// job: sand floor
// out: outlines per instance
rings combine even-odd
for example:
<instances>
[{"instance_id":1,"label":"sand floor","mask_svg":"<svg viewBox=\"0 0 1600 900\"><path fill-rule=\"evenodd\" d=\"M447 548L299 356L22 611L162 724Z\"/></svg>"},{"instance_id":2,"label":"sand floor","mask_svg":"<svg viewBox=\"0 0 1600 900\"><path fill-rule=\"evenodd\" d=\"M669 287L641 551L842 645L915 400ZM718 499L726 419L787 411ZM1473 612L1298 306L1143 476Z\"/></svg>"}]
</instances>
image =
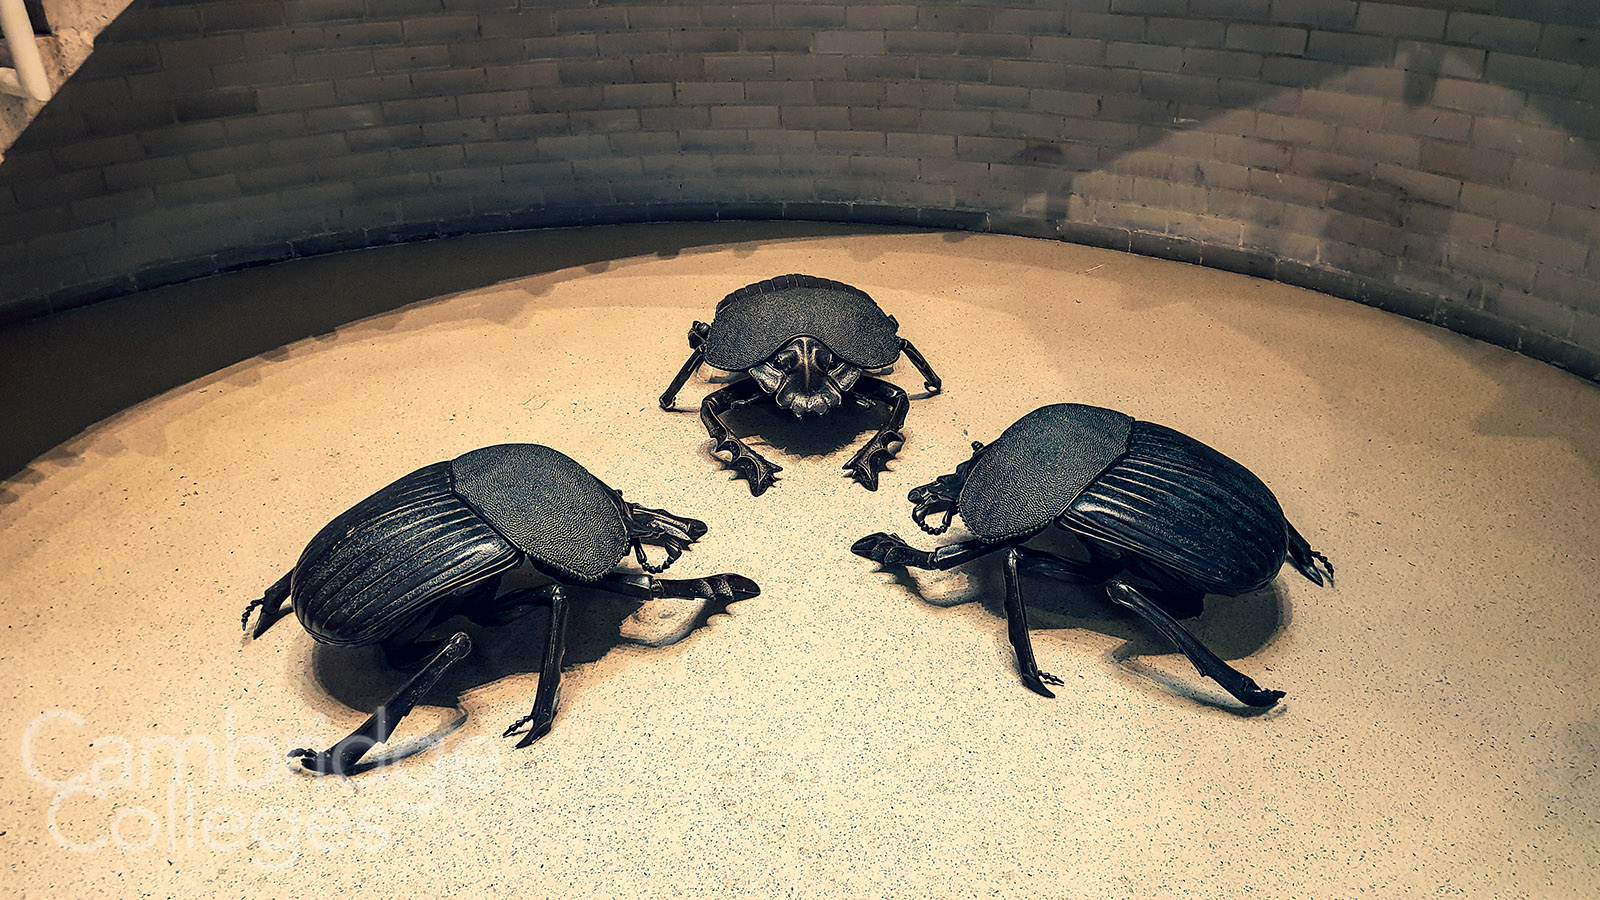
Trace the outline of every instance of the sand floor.
<instances>
[{"instance_id":1,"label":"sand floor","mask_svg":"<svg viewBox=\"0 0 1600 900\"><path fill-rule=\"evenodd\" d=\"M9 892L42 897L134 896L931 897L1593 897L1600 893L1600 597L1600 388L1523 357L1357 304L1247 277L1090 248L1011 237L788 225L703 225L495 235L322 258L196 282L7 331L0 348L21 457L0 487L0 846ZM584 592L576 600L560 713L550 736L523 750L499 736L532 702L547 614L488 631L396 737L392 763L349 780L301 776L283 758L290 748L330 745L405 680L374 651L317 646L292 618L246 644L238 617L331 517L406 471L508 440L554 444L633 500L703 519L712 530L669 574L745 573L764 593L709 617L678 644L645 647L621 635L684 613ZM1143 625L1090 589L1025 578L1040 665L1066 682L1052 701L1023 689L1006 639L998 559L941 574L888 572L847 552L855 537L890 529L927 548L904 497L1031 408L1066 400L1109 406L1195 435L1247 465L1273 488L1291 520L1337 566L1337 585L1320 589L1287 569L1274 586L1240 598L1212 598L1191 629L1220 655L1287 699L1265 714L1248 714ZM903 450L871 494L839 470L878 420L866 412L799 423L756 408L736 415L735 427L785 471L758 499L716 459L692 409L716 384L703 369L667 414L655 400L687 355L686 328L734 287L795 270L858 284L894 315L944 379L945 393L929 398L906 361L887 377L914 393Z\"/></svg>"}]
</instances>

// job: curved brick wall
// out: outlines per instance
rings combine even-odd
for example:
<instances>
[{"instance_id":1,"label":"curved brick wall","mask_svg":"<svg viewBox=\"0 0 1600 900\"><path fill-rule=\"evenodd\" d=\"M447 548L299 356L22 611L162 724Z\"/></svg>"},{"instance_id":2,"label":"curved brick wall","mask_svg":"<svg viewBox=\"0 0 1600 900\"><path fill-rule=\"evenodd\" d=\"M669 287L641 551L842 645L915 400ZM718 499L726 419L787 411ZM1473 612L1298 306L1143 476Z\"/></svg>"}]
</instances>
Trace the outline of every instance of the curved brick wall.
<instances>
[{"instance_id":1,"label":"curved brick wall","mask_svg":"<svg viewBox=\"0 0 1600 900\"><path fill-rule=\"evenodd\" d=\"M1076 0L1031 3L581 2L490 0L136 0L101 36L95 53L0 161L0 317L34 314L144 287L293 256L462 232L597 222L724 218L793 218L904 223L1055 237L1212 265L1329 291L1439 324L1600 378L1600 6L1551 0Z\"/></svg>"}]
</instances>

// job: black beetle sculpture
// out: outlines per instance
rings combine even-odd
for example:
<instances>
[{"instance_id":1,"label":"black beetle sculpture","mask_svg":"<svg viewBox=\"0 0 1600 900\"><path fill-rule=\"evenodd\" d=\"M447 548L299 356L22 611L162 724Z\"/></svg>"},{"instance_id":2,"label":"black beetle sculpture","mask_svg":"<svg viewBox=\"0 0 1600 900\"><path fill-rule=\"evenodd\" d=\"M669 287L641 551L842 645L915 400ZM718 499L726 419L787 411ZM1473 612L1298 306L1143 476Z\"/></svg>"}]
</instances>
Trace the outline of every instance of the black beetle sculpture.
<instances>
[{"instance_id":1,"label":"black beetle sculpture","mask_svg":"<svg viewBox=\"0 0 1600 900\"><path fill-rule=\"evenodd\" d=\"M901 433L909 407L908 394L896 385L864 373L889 366L904 352L923 376L928 392L939 393L942 382L910 341L897 336L898 323L861 290L839 282L800 274L791 274L748 285L724 297L717 306L712 323L694 322L688 336L692 354L659 400L662 409L669 411L679 390L703 362L722 370L747 374L704 398L699 415L718 451L730 451L736 473L748 481L752 495L762 495L782 468L759 456L729 431L720 414L769 396L797 417L825 414L848 400L864 408L882 402L890 407L888 422L842 467L870 491L877 489L878 473L893 455L888 445L905 439Z\"/></svg>"},{"instance_id":2,"label":"black beetle sculpture","mask_svg":"<svg viewBox=\"0 0 1600 900\"><path fill-rule=\"evenodd\" d=\"M914 521L929 534L943 534L957 513L976 538L925 551L911 547L897 535L878 532L855 542L852 552L883 564L943 570L1004 550L1008 631L1024 684L1045 697L1055 696L1044 684L1061 685L1061 680L1039 669L1034 656L1017 573L1027 571L1075 583L1102 584L1111 601L1137 613L1240 702L1255 707L1271 707L1284 693L1263 688L1212 653L1176 620L1200 614L1205 593L1236 596L1263 586L1275 577L1285 560L1318 586L1333 575L1332 565L1288 523L1274 495L1255 475L1227 456L1175 430L1092 405L1062 404L1041 407L1018 420L990 445L973 442L973 455L952 473L910 491ZM1089 553L1085 562L1023 546L1053 524L1076 537ZM941 524L930 527L927 517L941 513Z\"/></svg>"},{"instance_id":3,"label":"black beetle sculpture","mask_svg":"<svg viewBox=\"0 0 1600 900\"><path fill-rule=\"evenodd\" d=\"M533 710L505 731L507 738L527 724L520 748L549 733L556 712L568 609L567 585L582 584L641 600L668 597L734 602L759 595L757 584L735 573L683 580L655 578L708 530L703 522L630 503L565 454L538 444L504 444L482 448L408 474L342 513L314 536L292 570L248 606L241 620L247 628L251 611L262 609L251 637L259 637L284 614L288 598L301 624L318 642L349 646L379 645L396 668L420 670L362 726L327 751L295 750L291 756L316 773L351 774L364 753L388 736L447 669L471 652L471 640L460 631L444 642L418 640L429 629L458 614L482 625L503 625L547 602L552 610ZM525 560L554 582L496 597L502 576ZM665 546L667 557L659 567L647 562L642 542ZM647 574L612 571L631 549Z\"/></svg>"}]
</instances>

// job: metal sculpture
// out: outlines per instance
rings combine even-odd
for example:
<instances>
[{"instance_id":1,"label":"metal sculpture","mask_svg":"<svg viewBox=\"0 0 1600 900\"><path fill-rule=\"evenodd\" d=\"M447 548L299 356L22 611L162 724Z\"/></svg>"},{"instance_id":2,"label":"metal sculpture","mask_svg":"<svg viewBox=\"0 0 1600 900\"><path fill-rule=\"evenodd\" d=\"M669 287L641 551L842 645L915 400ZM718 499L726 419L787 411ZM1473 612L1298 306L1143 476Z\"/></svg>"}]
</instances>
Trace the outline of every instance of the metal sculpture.
<instances>
[{"instance_id":1,"label":"metal sculpture","mask_svg":"<svg viewBox=\"0 0 1600 900\"><path fill-rule=\"evenodd\" d=\"M703 522L628 502L571 458L538 444L502 444L475 450L450 461L428 465L397 480L337 517L314 536L293 568L246 608L241 621L247 629L252 611L261 609L251 637L259 637L286 612L285 600L314 640L338 646L381 646L392 665L418 672L358 729L326 751L297 750L289 755L317 773L351 774L370 747L384 741L442 675L471 651L470 637L460 631L445 641L420 641L425 632L458 614L482 625L504 625L542 604L551 606L551 622L532 711L504 731L507 738L527 726L518 746L523 748L549 732L556 713L571 585L583 585L642 600L669 597L734 602L759 595L757 584L737 574L723 574L697 579L656 579L708 530ZM526 561L554 582L496 597L504 573ZM643 543L664 546L667 558L658 566L647 561ZM644 573L612 571L631 549Z\"/></svg>"},{"instance_id":2,"label":"metal sculpture","mask_svg":"<svg viewBox=\"0 0 1600 900\"><path fill-rule=\"evenodd\" d=\"M913 519L927 534L943 534L958 513L974 538L926 551L913 548L897 535L878 532L854 542L852 552L885 565L945 570L992 553L1004 552L1008 631L1023 682L1036 693L1053 698L1046 684L1061 685L1058 678L1040 670L1034 656L1018 575L1024 571L1075 583L1102 584L1111 601L1138 614L1241 703L1256 707L1271 707L1284 693L1263 688L1212 653L1176 620L1199 615L1205 594L1240 595L1271 582L1285 561L1318 586L1332 579L1333 566L1288 523L1274 495L1255 475L1229 457L1177 431L1100 407L1061 404L1042 407L1018 420L990 445L973 442L973 455L953 472L909 492ZM1052 525L1077 537L1089 557L1081 562L1024 545ZM943 514L939 525L928 525L928 516Z\"/></svg>"},{"instance_id":3,"label":"metal sculpture","mask_svg":"<svg viewBox=\"0 0 1600 900\"><path fill-rule=\"evenodd\" d=\"M679 390L703 362L728 372L741 372L745 375L703 399L700 418L719 451L732 453L731 466L748 481L752 495L760 496L783 468L767 461L732 434L721 417L727 411L769 397L796 416L825 414L848 401L863 408L882 403L889 407L889 419L844 467L854 480L870 490L877 490L878 474L893 455L889 444L904 441L901 431L910 405L907 393L896 385L865 373L892 365L903 352L919 370L931 395L941 392L942 382L910 341L897 336L897 320L885 314L865 292L844 283L795 273L745 286L720 300L711 323L694 322L688 336L692 353L658 402L669 411Z\"/></svg>"}]
</instances>

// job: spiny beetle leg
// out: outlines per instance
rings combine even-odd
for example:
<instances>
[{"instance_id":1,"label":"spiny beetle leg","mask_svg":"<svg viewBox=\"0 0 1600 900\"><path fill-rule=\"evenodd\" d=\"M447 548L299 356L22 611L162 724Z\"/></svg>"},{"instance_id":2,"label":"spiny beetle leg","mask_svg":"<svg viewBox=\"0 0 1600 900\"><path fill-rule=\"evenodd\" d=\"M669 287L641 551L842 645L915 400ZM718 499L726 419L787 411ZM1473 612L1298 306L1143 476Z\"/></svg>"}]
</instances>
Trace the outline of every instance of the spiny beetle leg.
<instances>
[{"instance_id":1,"label":"spiny beetle leg","mask_svg":"<svg viewBox=\"0 0 1600 900\"><path fill-rule=\"evenodd\" d=\"M709 435L716 443L716 451L732 454L731 464L738 476L748 480L753 497L761 495L774 483L776 473L783 468L773 464L751 450L728 429L720 414L729 410L755 401L765 396L756 381L746 379L729 385L707 396L701 405L701 420Z\"/></svg>"},{"instance_id":2,"label":"spiny beetle leg","mask_svg":"<svg viewBox=\"0 0 1600 900\"><path fill-rule=\"evenodd\" d=\"M895 385L877 378L862 377L851 393L886 404L890 407L889 417L882 428L863 446L843 468L852 473L852 478L869 490L876 490L878 485L878 472L885 470L887 462L895 456L889 445L896 442L904 443L904 435L898 430L904 425L909 407L909 400L904 390Z\"/></svg>"},{"instance_id":3,"label":"spiny beetle leg","mask_svg":"<svg viewBox=\"0 0 1600 900\"><path fill-rule=\"evenodd\" d=\"M352 775L362 757L375 745L386 741L401 721L438 681L445 671L470 653L472 646L470 638L465 633L456 633L430 662L407 682L394 697L378 709L362 726L328 750L319 752L305 749L291 751L289 758L298 758L305 769L321 774Z\"/></svg>"},{"instance_id":4,"label":"spiny beetle leg","mask_svg":"<svg viewBox=\"0 0 1600 900\"><path fill-rule=\"evenodd\" d=\"M1005 559L1005 610L1007 615L1008 635L1016 655L1021 678L1029 689L1042 696L1053 699L1056 695L1044 685L1063 685L1063 681L1055 676L1039 669L1034 653L1029 632L1025 605L1021 593L1017 565L1020 554L1017 548L1013 547L1007 553Z\"/></svg>"},{"instance_id":5,"label":"spiny beetle leg","mask_svg":"<svg viewBox=\"0 0 1600 900\"><path fill-rule=\"evenodd\" d=\"M1157 604L1133 586L1121 580L1114 580L1106 584L1105 590L1112 601L1137 613L1160 632L1193 662L1201 674L1212 678L1230 694L1244 704L1254 707L1270 707L1285 695L1280 691L1262 689L1250 678L1234 669L1203 645L1175 619Z\"/></svg>"},{"instance_id":6,"label":"spiny beetle leg","mask_svg":"<svg viewBox=\"0 0 1600 900\"><path fill-rule=\"evenodd\" d=\"M931 555L928 551L920 550L909 545L897 534L878 532L859 539L851 546L852 553L874 561L886 566L906 566L925 569L931 567Z\"/></svg>"},{"instance_id":7,"label":"spiny beetle leg","mask_svg":"<svg viewBox=\"0 0 1600 900\"><path fill-rule=\"evenodd\" d=\"M503 736L508 737L516 733L525 725L530 726L516 747L524 748L550 732L559 705L561 668L564 655L569 606L565 592L560 584L550 584L537 589L537 593L548 598L551 605L551 620L543 657L535 700L530 713L508 727Z\"/></svg>"}]
</instances>

